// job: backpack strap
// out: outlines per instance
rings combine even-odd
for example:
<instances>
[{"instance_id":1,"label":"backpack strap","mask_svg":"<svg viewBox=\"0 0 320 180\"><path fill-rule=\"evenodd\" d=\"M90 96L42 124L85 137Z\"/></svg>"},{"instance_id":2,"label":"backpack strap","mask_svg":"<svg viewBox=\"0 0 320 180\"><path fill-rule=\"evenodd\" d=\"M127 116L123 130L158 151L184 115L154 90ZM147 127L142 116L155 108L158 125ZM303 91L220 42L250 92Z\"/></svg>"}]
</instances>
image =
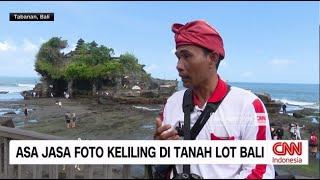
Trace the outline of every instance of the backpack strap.
<instances>
[{"instance_id":1,"label":"backpack strap","mask_svg":"<svg viewBox=\"0 0 320 180\"><path fill-rule=\"evenodd\" d=\"M190 115L193 110L192 94L192 89L187 89L184 94L183 103L184 120L184 124L183 129L184 140L191 140L190 123ZM183 172L186 173L190 173L190 165L183 165Z\"/></svg>"},{"instance_id":2,"label":"backpack strap","mask_svg":"<svg viewBox=\"0 0 320 180\"><path fill-rule=\"evenodd\" d=\"M221 103L222 102L229 92L231 87L227 84L227 92L220 102L212 103L208 103L198 119L190 131L190 115L193 110L192 94L192 90L191 89L187 89L184 94L183 102L184 122L183 130L184 140L195 140L195 139L198 135L210 117L212 113L216 111ZM183 173L190 174L190 166L189 164L187 165L183 165Z\"/></svg>"}]
</instances>

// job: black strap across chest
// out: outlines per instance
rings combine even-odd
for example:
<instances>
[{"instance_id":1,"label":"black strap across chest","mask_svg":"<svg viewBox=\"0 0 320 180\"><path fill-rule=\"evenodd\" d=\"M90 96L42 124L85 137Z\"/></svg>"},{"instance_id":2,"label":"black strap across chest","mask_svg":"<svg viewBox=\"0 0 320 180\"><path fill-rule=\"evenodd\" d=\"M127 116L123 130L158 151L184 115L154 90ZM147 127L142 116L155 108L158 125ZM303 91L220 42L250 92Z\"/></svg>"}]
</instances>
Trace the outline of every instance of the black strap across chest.
<instances>
[{"instance_id":1,"label":"black strap across chest","mask_svg":"<svg viewBox=\"0 0 320 180\"><path fill-rule=\"evenodd\" d=\"M194 109L192 98L192 89L187 89L184 94L183 100L183 104L184 120L183 132L184 140L195 140L198 135L210 117L212 113L216 112L221 103L227 95L229 92L231 87L227 84L227 92L223 98L219 102L213 103L207 103L207 104L204 110L199 117L194 125L190 131L190 115L191 113ZM183 165L183 173L185 173L190 174L190 165Z\"/></svg>"},{"instance_id":2,"label":"black strap across chest","mask_svg":"<svg viewBox=\"0 0 320 180\"><path fill-rule=\"evenodd\" d=\"M184 121L183 132L184 140L195 140L195 139L200 132L207 121L210 117L212 113L216 112L216 111L222 102L229 92L230 91L230 87L228 84L227 92L224 97L220 101L213 103L207 103L206 107L205 108L201 114L192 128L190 128L190 115L194 108L192 100L192 91L191 89L187 89L184 94L183 103Z\"/></svg>"}]
</instances>

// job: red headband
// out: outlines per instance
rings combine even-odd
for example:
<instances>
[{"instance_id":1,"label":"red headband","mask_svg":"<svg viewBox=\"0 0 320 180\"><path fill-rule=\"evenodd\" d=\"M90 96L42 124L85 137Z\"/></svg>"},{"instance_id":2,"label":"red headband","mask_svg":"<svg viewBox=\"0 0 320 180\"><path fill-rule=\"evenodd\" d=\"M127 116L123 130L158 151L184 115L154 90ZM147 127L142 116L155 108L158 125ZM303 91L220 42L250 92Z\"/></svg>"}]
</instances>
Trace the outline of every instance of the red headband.
<instances>
[{"instance_id":1,"label":"red headband","mask_svg":"<svg viewBox=\"0 0 320 180\"><path fill-rule=\"evenodd\" d=\"M219 54L221 61L225 56L225 54L223 46L223 41L221 37L217 31L211 26L204 21L202 20L196 20L198 21L193 21L188 23L184 25L176 23L172 25L172 30L175 34L175 36L176 48L182 45L195 45L203 47L208 49Z\"/></svg>"}]
</instances>

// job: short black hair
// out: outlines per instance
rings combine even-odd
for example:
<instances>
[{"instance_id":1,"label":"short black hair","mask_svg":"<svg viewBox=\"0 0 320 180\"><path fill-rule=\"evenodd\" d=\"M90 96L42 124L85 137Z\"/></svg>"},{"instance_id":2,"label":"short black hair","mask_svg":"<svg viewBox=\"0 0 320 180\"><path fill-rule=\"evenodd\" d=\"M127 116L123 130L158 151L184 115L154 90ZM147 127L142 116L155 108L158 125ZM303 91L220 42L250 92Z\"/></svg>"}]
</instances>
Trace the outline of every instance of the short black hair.
<instances>
[{"instance_id":1,"label":"short black hair","mask_svg":"<svg viewBox=\"0 0 320 180\"><path fill-rule=\"evenodd\" d=\"M209 55L210 53L214 53L212 51L206 48L202 47L201 47L203 51L203 52L205 55ZM216 69L217 71L221 60L220 59L220 55L218 61L216 65Z\"/></svg>"}]
</instances>

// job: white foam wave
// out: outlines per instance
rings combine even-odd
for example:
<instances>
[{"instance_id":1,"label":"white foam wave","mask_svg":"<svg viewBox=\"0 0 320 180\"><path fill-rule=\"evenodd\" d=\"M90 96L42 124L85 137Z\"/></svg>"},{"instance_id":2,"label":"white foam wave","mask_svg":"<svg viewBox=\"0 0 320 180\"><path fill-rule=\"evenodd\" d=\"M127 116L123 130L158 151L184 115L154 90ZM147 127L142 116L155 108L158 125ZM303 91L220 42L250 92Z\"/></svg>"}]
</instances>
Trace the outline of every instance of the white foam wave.
<instances>
[{"instance_id":1,"label":"white foam wave","mask_svg":"<svg viewBox=\"0 0 320 180\"><path fill-rule=\"evenodd\" d=\"M29 87L34 88L35 86L35 84L22 84L18 83L18 86L21 87Z\"/></svg>"},{"instance_id":2,"label":"white foam wave","mask_svg":"<svg viewBox=\"0 0 320 180\"><path fill-rule=\"evenodd\" d=\"M32 90L34 87L34 85L28 84L22 84L22 86L18 85L19 86L0 86L0 91L8 91L10 93L23 92L21 91Z\"/></svg>"},{"instance_id":3,"label":"white foam wave","mask_svg":"<svg viewBox=\"0 0 320 180\"><path fill-rule=\"evenodd\" d=\"M309 102L297 101L285 99L274 99L277 101L282 101L280 102L284 103L288 105L302 107L306 108L319 109L319 103Z\"/></svg>"},{"instance_id":4,"label":"white foam wave","mask_svg":"<svg viewBox=\"0 0 320 180\"><path fill-rule=\"evenodd\" d=\"M151 108L140 106L133 106L134 108L139 109L150 111L159 111L160 109Z\"/></svg>"}]
</instances>

